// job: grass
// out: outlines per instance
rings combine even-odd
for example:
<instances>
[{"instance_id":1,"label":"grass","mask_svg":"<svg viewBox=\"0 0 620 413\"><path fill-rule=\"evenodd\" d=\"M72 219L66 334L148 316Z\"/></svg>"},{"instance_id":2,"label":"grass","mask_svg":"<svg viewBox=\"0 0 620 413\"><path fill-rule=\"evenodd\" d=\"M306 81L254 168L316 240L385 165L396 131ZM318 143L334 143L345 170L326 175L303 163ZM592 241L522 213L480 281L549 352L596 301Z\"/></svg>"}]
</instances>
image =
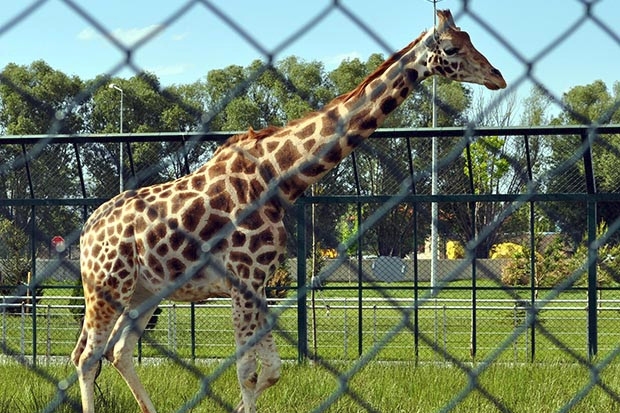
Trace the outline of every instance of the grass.
<instances>
[{"instance_id":1,"label":"grass","mask_svg":"<svg viewBox=\"0 0 620 413\"><path fill-rule=\"evenodd\" d=\"M600 373L598 385L588 391L593 377L589 369L577 364L496 364L484 369L476 381L478 387L470 390L470 377L457 367L443 365L370 362L349 380L346 387L342 387L340 378L321 365L309 365L285 364L280 382L260 396L258 410L265 412L308 412L315 411L335 413L380 412L399 413L448 411L481 413L503 411L526 413L539 413L565 411L578 412L620 411L620 366L612 364ZM226 411L237 404L240 396L233 367L226 369L209 383L210 396L200 393L201 379L211 378L220 365L216 363L199 365L200 378L175 364L139 365L138 372L159 411L216 412ZM73 375L73 369L67 365L47 367L38 373L17 364L0 365L0 411L19 413L46 411L63 412L79 411L79 395L76 383L70 386L65 397L58 390L57 382ZM107 364L97 382L102 392L97 392L97 411L113 413L138 412L137 406L120 376ZM351 370L352 363L334 363L332 367L343 373ZM192 408L188 404L196 397L202 400ZM55 406L54 400L60 395L63 400ZM40 376L44 373L50 377L49 382Z\"/></svg>"},{"instance_id":2,"label":"grass","mask_svg":"<svg viewBox=\"0 0 620 413\"><path fill-rule=\"evenodd\" d=\"M586 355L587 311L583 308L584 290L563 292L541 310L535 337L536 345L535 363L530 363L532 348L531 330L512 338L525 313L513 310L514 297L505 291L482 288L476 292L476 358L470 355L472 331L471 291L467 290L468 282L451 283L456 289L442 291L436 300L424 300L419 311L420 339L416 364L413 332L407 327L395 330L403 318L402 306L411 304L413 293L408 284L390 284L387 290L364 290L361 314L358 310L357 289L332 289L349 286L331 284L317 295L317 352L333 369L318 365L286 363L280 383L261 397L258 411L277 412L428 412L443 411L468 412L585 412L620 411L620 363L614 363L620 335L620 312L611 301L603 304L609 309L598 313L599 359L611 358L612 362L597 375L576 361ZM48 351L66 360L75 342L78 327L66 307L46 313L46 304L55 303L47 293L37 317L37 350L39 355L37 371L9 361L0 365L0 412L79 412L79 396L72 365L47 363L45 355ZM233 366L215 375L221 363L198 361L198 376L170 361L158 363L149 360L137 368L159 412L223 412L238 403L239 391ZM229 302L196 310L196 358L227 358L234 352ZM184 360L190 357L190 311L188 306L165 307L155 331L149 333L152 339ZM108 364L98 382L102 392L97 395L98 412L137 412L135 401L117 373ZM294 306L283 311L274 330L280 352L285 359L295 360L297 356L297 312ZM2 320L8 348L16 352L20 335L26 336L25 353L31 353L32 320L26 314L25 323L21 316L9 316ZM473 381L462 369L444 361L443 350L462 363L492 361ZM360 343L363 357L376 349L378 353L346 382L335 373L349 373L358 359ZM141 354L169 360L146 342ZM314 352L311 324L312 312L308 309L309 351ZM58 383L68 378L71 383L66 394L59 390ZM620 298L620 291L605 291L604 300ZM386 295L401 302L372 301ZM200 393L201 383L208 383L209 394ZM202 400L194 408L186 404L197 398ZM477 286L489 288L494 285L480 281ZM53 345L47 349L46 339L49 335Z\"/></svg>"}]
</instances>

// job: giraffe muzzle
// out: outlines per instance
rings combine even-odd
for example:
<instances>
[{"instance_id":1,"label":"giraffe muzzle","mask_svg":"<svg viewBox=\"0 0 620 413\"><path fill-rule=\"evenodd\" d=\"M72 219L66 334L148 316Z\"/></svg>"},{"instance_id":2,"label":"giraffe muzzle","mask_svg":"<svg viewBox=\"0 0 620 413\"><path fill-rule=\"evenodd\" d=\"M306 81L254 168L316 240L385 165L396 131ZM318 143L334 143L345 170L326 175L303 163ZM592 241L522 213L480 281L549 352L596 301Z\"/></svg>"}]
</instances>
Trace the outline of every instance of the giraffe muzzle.
<instances>
[{"instance_id":1,"label":"giraffe muzzle","mask_svg":"<svg viewBox=\"0 0 620 413\"><path fill-rule=\"evenodd\" d=\"M495 68L491 68L491 79L484 82L484 86L491 90L504 89L507 85L507 84L500 71Z\"/></svg>"}]
</instances>

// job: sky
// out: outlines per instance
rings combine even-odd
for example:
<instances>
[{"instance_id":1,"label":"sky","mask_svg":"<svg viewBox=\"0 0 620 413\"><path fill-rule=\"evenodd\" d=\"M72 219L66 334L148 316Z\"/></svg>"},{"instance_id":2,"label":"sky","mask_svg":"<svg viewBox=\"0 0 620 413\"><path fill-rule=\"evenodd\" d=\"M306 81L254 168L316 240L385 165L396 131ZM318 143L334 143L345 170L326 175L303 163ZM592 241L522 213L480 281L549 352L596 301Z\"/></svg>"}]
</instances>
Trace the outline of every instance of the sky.
<instances>
[{"instance_id":1,"label":"sky","mask_svg":"<svg viewBox=\"0 0 620 413\"><path fill-rule=\"evenodd\" d=\"M136 74L124 64L129 59L135 67L155 73L163 85L186 84L203 79L210 70L236 65L246 66L256 59L265 59L265 52L276 60L295 55L307 61L322 61L327 70L334 70L343 59L359 58L364 61L373 53L388 54L403 47L433 25L433 0L341 0L345 10L333 9L318 19L333 2L329 0L296 1L286 0L247 1L232 0L192 1L149 0L16 0L3 3L0 19L0 70L10 63L27 65L41 58L56 70L88 80L104 73L127 78ZM503 73L508 85L507 92L516 92L520 98L527 96L533 85L527 78L528 72L558 97L574 86L588 84L598 79L604 80L609 87L620 78L620 0L440 0L436 7L451 9L457 24L471 35L473 44ZM586 18L586 3L590 3L589 12L592 18ZM301 29L309 25L310 29L297 36ZM369 35L360 25L373 31Z\"/></svg>"}]
</instances>

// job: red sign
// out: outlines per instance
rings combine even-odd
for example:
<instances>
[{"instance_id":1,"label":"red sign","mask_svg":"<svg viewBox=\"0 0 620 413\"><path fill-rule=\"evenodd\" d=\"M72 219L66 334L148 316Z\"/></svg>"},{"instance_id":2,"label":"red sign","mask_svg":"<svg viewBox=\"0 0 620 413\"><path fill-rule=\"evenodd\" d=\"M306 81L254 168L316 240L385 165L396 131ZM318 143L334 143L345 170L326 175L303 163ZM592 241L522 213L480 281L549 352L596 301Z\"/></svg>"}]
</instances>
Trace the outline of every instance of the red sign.
<instances>
[{"instance_id":1,"label":"red sign","mask_svg":"<svg viewBox=\"0 0 620 413\"><path fill-rule=\"evenodd\" d=\"M51 240L52 247L54 247L57 253L58 252L63 252L65 249L65 241L63 237L59 236L54 236Z\"/></svg>"}]
</instances>

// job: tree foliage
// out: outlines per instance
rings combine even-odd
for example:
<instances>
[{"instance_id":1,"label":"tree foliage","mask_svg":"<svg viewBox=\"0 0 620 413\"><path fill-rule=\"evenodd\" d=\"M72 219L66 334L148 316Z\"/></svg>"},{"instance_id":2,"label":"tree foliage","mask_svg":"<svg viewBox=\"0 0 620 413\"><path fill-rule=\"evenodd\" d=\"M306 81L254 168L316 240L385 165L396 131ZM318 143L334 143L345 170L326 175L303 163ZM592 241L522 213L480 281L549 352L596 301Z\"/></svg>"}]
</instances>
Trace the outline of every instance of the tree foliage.
<instances>
[{"instance_id":1,"label":"tree foliage","mask_svg":"<svg viewBox=\"0 0 620 413\"><path fill-rule=\"evenodd\" d=\"M9 220L4 218L0 218L0 281L0 285L16 285L26 281L27 274L30 268L29 243L29 239L26 233Z\"/></svg>"},{"instance_id":2,"label":"tree foliage","mask_svg":"<svg viewBox=\"0 0 620 413\"><path fill-rule=\"evenodd\" d=\"M75 133L83 130L84 118L81 112L80 98L84 86L81 80L76 76L70 77L59 71L55 70L43 61L39 60L29 65L8 64L0 73L0 99L2 103L0 114L0 127L5 133L10 135L58 133Z\"/></svg>"},{"instance_id":3,"label":"tree foliage","mask_svg":"<svg viewBox=\"0 0 620 413\"><path fill-rule=\"evenodd\" d=\"M270 65L258 60L245 66L234 65L208 72L205 77L191 84L163 87L155 74L143 72L126 79L102 75L87 81L57 71L41 60L28 65L8 64L0 73L0 130L6 135L72 133L119 133L122 109L123 133L175 132L259 129L269 125L281 125L319 109L335 97L351 90L382 63L385 57L375 53L366 60L348 59L329 72L320 61L305 61L293 55ZM0 158L12 168L1 173L0 194L7 198L62 198L87 196L107 198L117 194L121 169L126 188L171 180L191 171L209 158L214 146L183 142L144 142L73 145L46 145L36 149L13 144L0 146ZM395 193L411 171L421 172L415 184L417 193L430 193L430 139L367 140L355 157L360 189L351 184L352 156L344 160L312 189L316 195L355 193L384 196ZM439 158L443 160L439 176L440 193L494 193L522 191L527 181L522 143L514 138L495 136L469 144L469 157L454 153L461 143L458 139L439 139ZM523 103L523 122L529 125L583 123L620 123L620 82L609 88L600 80L587 85L573 87L562 98L563 111L553 118L547 112L550 100L542 89L535 89ZM462 84L437 78L437 126L463 126L471 119L484 126L508 126L517 114L514 99L493 106L483 99L475 101L470 88ZM581 143L580 137L553 140L547 146L537 137L529 137L532 171L548 191L564 192L570 184L575 191L585 191L583 162L566 163ZM365 242L371 240L378 254L403 256L412 252L413 212L409 206L397 205L365 234ZM466 242L495 220L509 205L488 202L475 204L475 216L461 204L441 204L441 236ZM384 127L429 127L432 123L432 81L424 81L398 109L385 120ZM620 189L620 170L615 166L619 155L620 137L607 135L593 144L597 190L608 193ZM36 226L38 243L48 246L50 236L74 231L84 218L82 209L60 207L39 211ZM535 211L547 219L547 227L571 232L576 243L581 236L585 214L572 203L554 203ZM350 215L346 205L317 205L316 239L329 248L341 242L334 228ZM493 230L476 251L476 255L486 257L492 245L500 241L502 231L515 232L525 228L529 213L521 208ZM0 215L24 231L32 225L30 209L0 205ZM430 228L429 205L417 204L418 238L426 237ZM600 202L599 219L611 222L618 217L620 205ZM86 177L86 194L82 194L80 172ZM287 215L288 230L294 231L295 219ZM363 220L373 212L373 207L363 207ZM112 82L122 89L123 108L119 91L108 87ZM562 174L547 173L560 166ZM30 183L26 167L35 178ZM82 172L75 166L79 157ZM120 164L121 145L124 157Z\"/></svg>"},{"instance_id":4,"label":"tree foliage","mask_svg":"<svg viewBox=\"0 0 620 413\"><path fill-rule=\"evenodd\" d=\"M552 123L558 125L588 123L592 122L604 124L609 123L620 123L620 82L616 82L610 91L604 82L598 80L586 85L575 86L563 95L562 102L564 109L559 115L552 119ZM550 141L549 169L562 171L560 173L550 174L545 182L549 190L556 192L586 192L586 172L583 157L573 158L573 154L582 152L582 136L556 138ZM590 148L594 165L593 171L597 192L617 192L620 188L620 172L617 166L620 155L620 135L599 135ZM584 203L574 202L564 202L548 205L545 211L563 232L569 234L575 244L579 243L586 227L586 207ZM599 202L597 213L598 221L613 222L620 217L620 204L616 202ZM616 235L616 239L620 239L620 235Z\"/></svg>"}]
</instances>

